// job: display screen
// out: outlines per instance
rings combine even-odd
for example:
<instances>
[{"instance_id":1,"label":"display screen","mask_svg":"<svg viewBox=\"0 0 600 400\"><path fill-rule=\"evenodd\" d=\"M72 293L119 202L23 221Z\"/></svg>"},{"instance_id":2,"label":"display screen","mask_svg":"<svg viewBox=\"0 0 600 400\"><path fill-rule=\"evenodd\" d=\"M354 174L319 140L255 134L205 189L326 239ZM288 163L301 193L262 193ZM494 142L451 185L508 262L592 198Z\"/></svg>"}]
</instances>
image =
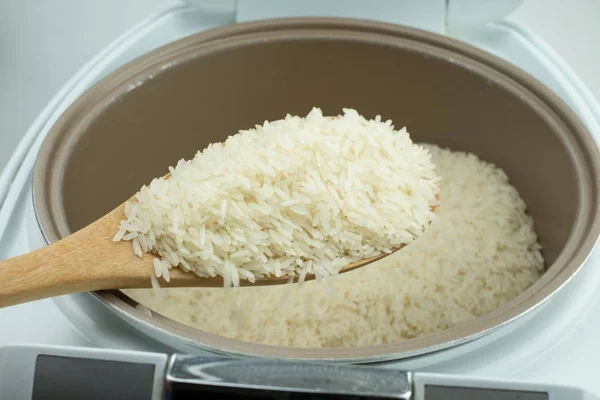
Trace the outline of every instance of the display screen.
<instances>
[{"instance_id":1,"label":"display screen","mask_svg":"<svg viewBox=\"0 0 600 400\"><path fill-rule=\"evenodd\" d=\"M60 399L65 400L103 400L107 399L118 400L147 400L152 397L155 367L153 364L147 364L106 360L87 359L46 355L37 356L33 387L32 400Z\"/></svg>"},{"instance_id":2,"label":"display screen","mask_svg":"<svg viewBox=\"0 0 600 400\"><path fill-rule=\"evenodd\" d=\"M228 400L334 400L397 400L397 397L387 396L371 396L344 394L322 393L314 393L298 391L286 391L251 388L237 388L221 386L176 383L172 383L168 393L171 400L190 400L194 399L211 400L227 399Z\"/></svg>"},{"instance_id":3,"label":"display screen","mask_svg":"<svg viewBox=\"0 0 600 400\"><path fill-rule=\"evenodd\" d=\"M521 391L513 390L477 388L443 386L430 385L425 385L425 400L510 400L549 400L548 394L544 392Z\"/></svg>"}]
</instances>

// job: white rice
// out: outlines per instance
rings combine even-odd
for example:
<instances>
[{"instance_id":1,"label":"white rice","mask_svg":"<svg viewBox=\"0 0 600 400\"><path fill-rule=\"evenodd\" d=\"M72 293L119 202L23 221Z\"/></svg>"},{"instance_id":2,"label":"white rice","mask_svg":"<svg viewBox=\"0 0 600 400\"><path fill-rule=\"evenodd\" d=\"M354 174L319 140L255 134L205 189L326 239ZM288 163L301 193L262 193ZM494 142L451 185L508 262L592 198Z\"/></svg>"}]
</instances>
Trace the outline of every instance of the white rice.
<instances>
[{"instance_id":1,"label":"white rice","mask_svg":"<svg viewBox=\"0 0 600 400\"><path fill-rule=\"evenodd\" d=\"M435 216L433 209L438 203L439 181L428 150L413 143L406 129L395 130L391 121L367 120L354 110L345 109L342 116L327 119L316 107L305 118L290 116L231 136L223 143L213 144L189 161L181 160L175 168L170 168L170 178L157 178L139 191L134 202L126 203L124 220L113 240L131 240L135 254L141 257L144 251L157 254L161 261L155 261L153 275L170 281L170 268L177 266L203 277L223 276L225 286L239 286L240 280L254 281L257 277L270 276L281 277L312 274L321 277L337 274L341 268L352 262L390 252L420 237Z\"/></svg>"},{"instance_id":2,"label":"white rice","mask_svg":"<svg viewBox=\"0 0 600 400\"><path fill-rule=\"evenodd\" d=\"M279 287L251 287L230 289L162 289L159 297L148 290L126 291L130 296L156 312L193 327L212 333L242 340L273 345L311 348L368 346L399 341L442 330L491 311L518 295L535 281L543 271L543 261L531 218L526 215L526 206L510 183L503 171L471 154L450 151L430 146L434 161L442 178L442 200L437 219L421 238L401 251L369 266L319 282L308 282L301 285L286 285ZM322 283L331 285L332 291L324 290Z\"/></svg>"}]
</instances>

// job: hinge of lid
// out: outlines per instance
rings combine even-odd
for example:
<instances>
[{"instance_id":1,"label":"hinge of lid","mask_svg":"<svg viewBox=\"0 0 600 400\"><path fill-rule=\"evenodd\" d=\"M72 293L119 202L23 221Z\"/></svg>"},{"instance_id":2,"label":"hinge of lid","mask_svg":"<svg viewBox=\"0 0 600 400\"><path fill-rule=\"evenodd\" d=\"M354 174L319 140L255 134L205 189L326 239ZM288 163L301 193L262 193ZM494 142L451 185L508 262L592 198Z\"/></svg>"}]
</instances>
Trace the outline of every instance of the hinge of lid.
<instances>
[{"instance_id":1,"label":"hinge of lid","mask_svg":"<svg viewBox=\"0 0 600 400\"><path fill-rule=\"evenodd\" d=\"M274 18L297 17L341 17L367 19L404 25L439 33L444 33L446 14L446 0L347 0L237 0L236 21L243 22Z\"/></svg>"},{"instance_id":2,"label":"hinge of lid","mask_svg":"<svg viewBox=\"0 0 600 400\"><path fill-rule=\"evenodd\" d=\"M399 24L443 34L449 29L458 29L481 25L502 19L519 7L525 0L212 0L211 0L183 0L188 4L209 14L226 14L234 22L243 22L274 18L297 17L340 17L366 19Z\"/></svg>"}]
</instances>

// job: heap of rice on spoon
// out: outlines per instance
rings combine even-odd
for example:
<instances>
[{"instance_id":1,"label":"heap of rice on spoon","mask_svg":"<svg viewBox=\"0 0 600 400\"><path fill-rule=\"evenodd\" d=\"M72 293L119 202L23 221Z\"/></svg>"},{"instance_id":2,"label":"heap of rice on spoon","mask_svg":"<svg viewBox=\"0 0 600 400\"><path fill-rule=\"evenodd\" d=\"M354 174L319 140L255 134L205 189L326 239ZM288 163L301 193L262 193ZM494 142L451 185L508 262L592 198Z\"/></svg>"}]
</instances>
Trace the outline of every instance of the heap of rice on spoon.
<instances>
[{"instance_id":1,"label":"heap of rice on spoon","mask_svg":"<svg viewBox=\"0 0 600 400\"><path fill-rule=\"evenodd\" d=\"M179 267L203 277L222 276L226 286L239 286L241 278L251 282L264 277L296 277L302 282L308 274L320 278L337 274L350 263L391 253L417 239L434 218L438 200L440 178L436 175L429 151L413 142L405 128L396 131L391 121L382 121L380 117L369 120L350 108L337 117L325 117L317 107L305 117L291 116L241 131L222 143L212 144L188 161L183 160L169 169L170 176L156 179L142 188L125 208L126 219L122 221L114 240L131 240L135 254L154 253L155 275L169 281L169 269Z\"/></svg>"}]
</instances>

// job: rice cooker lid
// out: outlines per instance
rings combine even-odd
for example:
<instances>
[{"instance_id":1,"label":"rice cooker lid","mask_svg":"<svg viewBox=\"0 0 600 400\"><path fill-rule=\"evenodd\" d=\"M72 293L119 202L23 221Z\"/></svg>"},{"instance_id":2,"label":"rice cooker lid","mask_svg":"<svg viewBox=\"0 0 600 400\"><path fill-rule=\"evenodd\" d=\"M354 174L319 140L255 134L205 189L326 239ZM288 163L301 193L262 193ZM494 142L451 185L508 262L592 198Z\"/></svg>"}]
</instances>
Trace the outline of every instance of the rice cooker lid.
<instances>
[{"instance_id":1,"label":"rice cooker lid","mask_svg":"<svg viewBox=\"0 0 600 400\"><path fill-rule=\"evenodd\" d=\"M367 2L362 0L301 0L291 1L269 0L184 0L184 2L209 14L225 15L231 23L237 23L276 18L303 17L338 17L367 19L404 25L415 28L443 34L451 27L464 27L481 25L503 19L517 9L525 0L409 0L372 0Z\"/></svg>"}]
</instances>

